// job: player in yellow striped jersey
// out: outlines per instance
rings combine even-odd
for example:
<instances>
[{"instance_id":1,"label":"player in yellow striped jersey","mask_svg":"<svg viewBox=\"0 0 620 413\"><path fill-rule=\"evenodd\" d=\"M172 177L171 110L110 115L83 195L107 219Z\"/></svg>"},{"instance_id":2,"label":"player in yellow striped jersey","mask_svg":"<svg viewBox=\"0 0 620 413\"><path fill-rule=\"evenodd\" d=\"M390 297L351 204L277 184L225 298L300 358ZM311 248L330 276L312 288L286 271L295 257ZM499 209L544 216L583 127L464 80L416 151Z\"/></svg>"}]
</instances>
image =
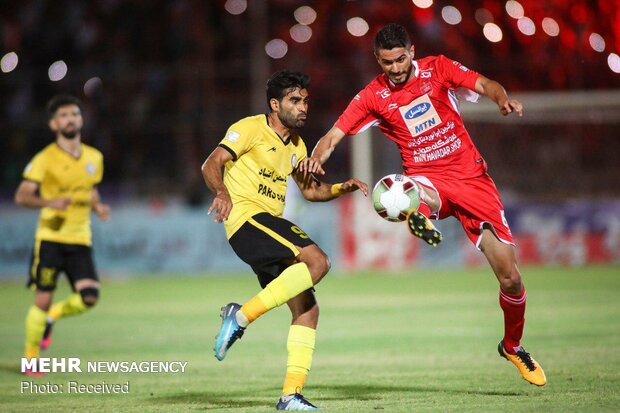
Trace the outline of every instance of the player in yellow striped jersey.
<instances>
[{"instance_id":1,"label":"player in yellow striped jersey","mask_svg":"<svg viewBox=\"0 0 620 413\"><path fill-rule=\"evenodd\" d=\"M39 350L49 347L51 337L51 328L54 322L63 317L80 314L96 304L99 294L99 283L92 256L91 243L90 213L92 209L103 222L109 219L110 207L102 202L96 186L103 177L103 156L97 149L81 143L81 131L83 124L79 101L72 96L58 95L51 99L47 107L50 116L49 127L56 135L56 139L36 155L26 167L20 184L15 195L16 203L25 207L41 209L33 249L28 286L35 288L35 297L26 319L26 337L24 358L39 358ZM52 305L53 294L60 271L67 275L74 293L62 301ZM42 375L38 371L27 370L26 375Z\"/></svg>"},{"instance_id":2,"label":"player in yellow striped jersey","mask_svg":"<svg viewBox=\"0 0 620 413\"><path fill-rule=\"evenodd\" d=\"M208 213L216 212L215 221L224 223L229 242L236 254L254 269L263 290L244 304L230 303L222 308L222 324L216 340L216 359L223 360L229 347L242 336L246 327L264 313L287 302L292 314L292 323L287 340L288 356L287 368L282 395L277 405L277 410L313 410L317 409L300 394L311 366L318 319L318 306L312 289L330 269L329 258L300 227L282 218L285 203L288 178L292 176L305 198L311 201L327 201L349 192L360 190L367 196L367 185L355 179L333 185L317 181L312 175L298 172L298 165L307 155L306 146L295 130L305 125L308 109L308 94L309 78L300 72L279 71L272 75L267 84L268 114L247 117L232 125L221 142L204 163L202 170L206 183L216 196Z\"/></svg>"}]
</instances>

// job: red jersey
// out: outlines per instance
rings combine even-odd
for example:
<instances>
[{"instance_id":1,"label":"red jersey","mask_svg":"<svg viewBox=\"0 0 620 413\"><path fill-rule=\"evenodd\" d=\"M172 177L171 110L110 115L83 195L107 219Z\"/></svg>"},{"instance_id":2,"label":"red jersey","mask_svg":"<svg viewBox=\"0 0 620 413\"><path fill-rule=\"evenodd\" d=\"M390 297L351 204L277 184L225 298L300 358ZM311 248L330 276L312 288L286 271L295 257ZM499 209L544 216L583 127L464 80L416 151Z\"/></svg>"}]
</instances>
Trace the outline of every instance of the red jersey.
<instances>
[{"instance_id":1,"label":"red jersey","mask_svg":"<svg viewBox=\"0 0 620 413\"><path fill-rule=\"evenodd\" d=\"M352 135L376 124L384 134L398 145L401 155L404 174L411 176L418 175L451 177L463 179L482 175L486 170L486 163L474 145L464 126L459 109L459 104L455 89L459 87L463 87L474 90L476 81L480 75L457 62L442 55L426 57L413 62L414 76L403 85L393 85L385 74L380 75L357 94L334 125L348 135Z\"/></svg>"}]
</instances>

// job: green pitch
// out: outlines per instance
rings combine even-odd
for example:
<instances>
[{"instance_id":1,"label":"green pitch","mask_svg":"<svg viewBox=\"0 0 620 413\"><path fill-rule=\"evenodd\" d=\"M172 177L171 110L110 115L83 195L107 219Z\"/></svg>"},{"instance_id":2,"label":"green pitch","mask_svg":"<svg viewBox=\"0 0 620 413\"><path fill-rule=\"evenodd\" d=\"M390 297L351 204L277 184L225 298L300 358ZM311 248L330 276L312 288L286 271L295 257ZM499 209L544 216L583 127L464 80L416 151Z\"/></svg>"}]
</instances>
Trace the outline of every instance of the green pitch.
<instances>
[{"instance_id":1,"label":"green pitch","mask_svg":"<svg viewBox=\"0 0 620 413\"><path fill-rule=\"evenodd\" d=\"M516 412L619 411L620 402L620 267L591 267L580 269L524 269L528 291L528 310L524 344L545 369L549 382L545 388L537 388L522 380L514 366L497 355L496 346L502 335L502 314L498 306L497 283L488 270L456 271L413 270L408 274L331 274L316 288L321 312L314 363L304 395L327 411L435 412L440 411L479 412L510 410ZM242 301L257 292L257 282L248 274L242 277L172 276L105 281L100 304L94 311L80 317L62 320L56 327L52 347L45 354L51 357L80 357L84 363L89 360L118 361L176 360L189 362L186 374L127 374L59 373L32 380L37 383L130 383L129 395L20 394L20 383L27 378L17 373L22 349L23 319L32 297L18 282L0 282L0 411L68 411L163 412L208 410L234 412L273 411L280 390L286 363L285 344L289 320L288 310L280 307L254 323L221 363L215 360L212 349L219 322L219 307L231 300Z\"/></svg>"}]
</instances>

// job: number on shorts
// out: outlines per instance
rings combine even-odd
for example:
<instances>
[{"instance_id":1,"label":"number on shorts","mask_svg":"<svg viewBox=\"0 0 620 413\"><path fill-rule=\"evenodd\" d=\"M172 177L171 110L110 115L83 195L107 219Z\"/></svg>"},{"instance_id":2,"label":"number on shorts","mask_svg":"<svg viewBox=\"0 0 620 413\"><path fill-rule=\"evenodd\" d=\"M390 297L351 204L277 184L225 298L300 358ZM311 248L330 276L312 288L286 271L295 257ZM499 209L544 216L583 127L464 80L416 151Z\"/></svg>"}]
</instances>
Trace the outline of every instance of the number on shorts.
<instances>
[{"instance_id":1,"label":"number on shorts","mask_svg":"<svg viewBox=\"0 0 620 413\"><path fill-rule=\"evenodd\" d=\"M301 238L305 239L309 238L307 234L299 227L295 225L294 224L291 228L291 230Z\"/></svg>"},{"instance_id":2,"label":"number on shorts","mask_svg":"<svg viewBox=\"0 0 620 413\"><path fill-rule=\"evenodd\" d=\"M508 228L508 223L506 219L504 210L500 210L501 218L503 224Z\"/></svg>"}]
</instances>

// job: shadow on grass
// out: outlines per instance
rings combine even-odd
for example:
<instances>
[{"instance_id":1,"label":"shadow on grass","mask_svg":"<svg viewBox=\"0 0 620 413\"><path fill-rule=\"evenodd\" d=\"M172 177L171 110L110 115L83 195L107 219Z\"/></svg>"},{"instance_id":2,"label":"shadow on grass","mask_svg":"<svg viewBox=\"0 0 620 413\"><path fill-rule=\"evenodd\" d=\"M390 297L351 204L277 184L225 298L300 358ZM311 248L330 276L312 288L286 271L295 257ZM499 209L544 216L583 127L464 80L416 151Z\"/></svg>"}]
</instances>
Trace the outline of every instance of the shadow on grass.
<instances>
[{"instance_id":1,"label":"shadow on grass","mask_svg":"<svg viewBox=\"0 0 620 413\"><path fill-rule=\"evenodd\" d=\"M370 400L379 398L380 394L399 392L437 393L460 394L482 395L489 396L523 396L528 394L527 392L482 390L470 389L448 389L431 387L413 386L392 386L364 384L336 384L332 385L316 385L310 386L314 389L326 391L334 391L342 393L342 397L336 396L330 396L322 398L324 400L336 400L345 399Z\"/></svg>"},{"instance_id":2,"label":"shadow on grass","mask_svg":"<svg viewBox=\"0 0 620 413\"><path fill-rule=\"evenodd\" d=\"M404 393L408 392L421 393L438 393L492 396L523 396L528 392L482 390L468 389L447 389L417 386L395 386L364 384L324 384L309 386L313 390L320 390L330 395L312 398L314 402L346 400L371 401L380 399L390 393ZM264 400L250 399L246 396L233 393L199 392L185 392L166 396L154 397L149 400L156 404L179 405L192 405L202 408L256 408L260 407L273 408L275 404L275 396L273 402L265 402Z\"/></svg>"},{"instance_id":3,"label":"shadow on grass","mask_svg":"<svg viewBox=\"0 0 620 413\"><path fill-rule=\"evenodd\" d=\"M240 396L235 394L227 393L201 392L184 392L167 396L155 397L149 399L156 404L183 405L192 405L207 408L240 408L263 407L274 407L276 402L268 403L257 400L248 400L246 396Z\"/></svg>"},{"instance_id":4,"label":"shadow on grass","mask_svg":"<svg viewBox=\"0 0 620 413\"><path fill-rule=\"evenodd\" d=\"M21 367L19 364L13 363L0 363L0 371L2 371L8 373L12 373L16 375L22 375L21 371Z\"/></svg>"}]
</instances>

